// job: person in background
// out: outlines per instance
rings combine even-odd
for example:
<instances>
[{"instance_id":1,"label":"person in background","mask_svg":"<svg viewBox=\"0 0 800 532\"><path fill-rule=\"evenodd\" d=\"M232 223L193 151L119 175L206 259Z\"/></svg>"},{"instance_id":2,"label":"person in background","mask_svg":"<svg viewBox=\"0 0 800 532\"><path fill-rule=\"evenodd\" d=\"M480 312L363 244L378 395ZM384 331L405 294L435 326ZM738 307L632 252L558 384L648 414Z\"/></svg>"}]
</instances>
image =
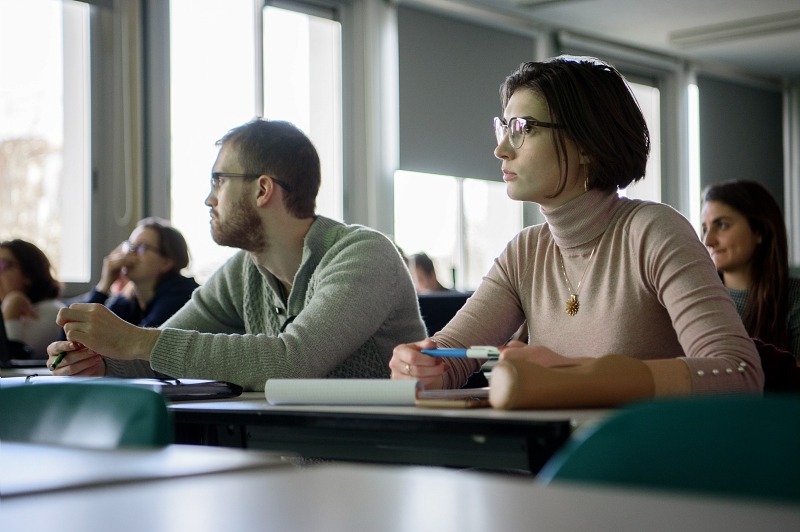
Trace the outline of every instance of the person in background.
<instances>
[{"instance_id":1,"label":"person in background","mask_svg":"<svg viewBox=\"0 0 800 532\"><path fill-rule=\"evenodd\" d=\"M445 291L449 290L442 285L438 280L433 262L427 254L421 252L409 256L409 269L417 291L420 294Z\"/></svg>"},{"instance_id":2,"label":"person in background","mask_svg":"<svg viewBox=\"0 0 800 532\"><path fill-rule=\"evenodd\" d=\"M546 223L522 230L496 260L475 293L449 323L431 338L395 347L390 365L393 379L416 379L429 388L460 388L485 360L428 356L420 351L438 347L501 346L500 360L490 374L490 402L496 408L533 408L609 406L658 396L763 391L764 377L758 354L702 243L687 219L667 205L620 197L617 191L644 177L650 142L646 122L626 81L614 67L595 58L563 56L546 61L524 63L500 86L504 116L495 120L496 148L508 194L513 200L538 202ZM529 344L512 341L502 346L527 319Z\"/></svg>"},{"instance_id":3,"label":"person in background","mask_svg":"<svg viewBox=\"0 0 800 532\"><path fill-rule=\"evenodd\" d=\"M157 327L178 311L190 298L192 293L199 285L193 278L182 275L181 271L189 265L188 247L183 235L166 220L153 216L140 221L132 232L128 240L122 243L104 258L101 277L94 289L80 298L81 303L102 303L118 316L130 323L144 327Z\"/></svg>"},{"instance_id":4,"label":"person in background","mask_svg":"<svg viewBox=\"0 0 800 532\"><path fill-rule=\"evenodd\" d=\"M67 353L53 372L58 375L152 376L157 373L179 378L217 379L235 383L249 390L263 390L267 378L389 378L388 363L393 346L425 335L411 278L394 244L383 233L361 226L344 224L315 214L315 201L320 185L320 159L307 135L288 122L257 119L230 130L218 143L221 147L212 169L210 191L205 201L210 210L210 229L215 243L240 249L193 294L191 300L158 329L136 327L123 321L101 305L76 303L58 313L58 323L63 326L68 340L48 346L49 366L63 353Z\"/></svg>"},{"instance_id":5,"label":"person in background","mask_svg":"<svg viewBox=\"0 0 800 532\"><path fill-rule=\"evenodd\" d=\"M55 320L58 312L65 305L60 301L61 285L56 279L50 261L44 252L32 243L18 239L0 242L0 298L7 335L10 340L21 343L30 348L33 358L45 358L47 345L60 337L61 331Z\"/></svg>"},{"instance_id":6,"label":"person in background","mask_svg":"<svg viewBox=\"0 0 800 532\"><path fill-rule=\"evenodd\" d=\"M706 186L702 195L702 228L703 240L750 336L792 353L800 364L800 280L789 277L787 233L781 209L768 190L757 182L745 180L731 180Z\"/></svg>"}]
</instances>

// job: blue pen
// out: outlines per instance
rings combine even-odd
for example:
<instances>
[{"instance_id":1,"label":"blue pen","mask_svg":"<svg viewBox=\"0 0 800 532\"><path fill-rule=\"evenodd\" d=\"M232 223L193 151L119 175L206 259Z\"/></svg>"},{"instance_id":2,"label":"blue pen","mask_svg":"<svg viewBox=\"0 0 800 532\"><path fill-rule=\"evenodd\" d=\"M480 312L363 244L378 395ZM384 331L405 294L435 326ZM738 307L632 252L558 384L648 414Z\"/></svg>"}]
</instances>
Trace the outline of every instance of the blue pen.
<instances>
[{"instance_id":1,"label":"blue pen","mask_svg":"<svg viewBox=\"0 0 800 532\"><path fill-rule=\"evenodd\" d=\"M461 348L450 348L428 349L422 349L421 352L430 356L445 357L470 358L477 358L495 360L499 358L500 353L497 347L491 346L473 346L467 349Z\"/></svg>"}]
</instances>

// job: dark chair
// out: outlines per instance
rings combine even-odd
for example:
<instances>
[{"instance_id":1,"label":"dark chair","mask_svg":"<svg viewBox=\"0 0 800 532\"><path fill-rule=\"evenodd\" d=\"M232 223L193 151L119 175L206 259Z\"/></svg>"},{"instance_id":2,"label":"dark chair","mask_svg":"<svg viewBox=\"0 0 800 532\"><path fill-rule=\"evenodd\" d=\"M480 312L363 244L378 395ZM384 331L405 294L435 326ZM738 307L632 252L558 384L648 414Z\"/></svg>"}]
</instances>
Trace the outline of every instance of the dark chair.
<instances>
[{"instance_id":1,"label":"dark chair","mask_svg":"<svg viewBox=\"0 0 800 532\"><path fill-rule=\"evenodd\" d=\"M0 387L0 440L105 449L124 447L150 447L166 445L173 442L173 427L164 399L155 391L123 385L92 383L56 383Z\"/></svg>"},{"instance_id":2,"label":"dark chair","mask_svg":"<svg viewBox=\"0 0 800 532\"><path fill-rule=\"evenodd\" d=\"M794 356L788 351L778 348L773 345L765 343L758 339L753 339L759 355L765 378L764 387L765 393L775 393L800 392L800 367L798 367Z\"/></svg>"},{"instance_id":3,"label":"dark chair","mask_svg":"<svg viewBox=\"0 0 800 532\"><path fill-rule=\"evenodd\" d=\"M473 292L443 291L418 295L420 310L429 337L443 328L463 306L472 294ZM483 373L479 372L471 375L464 388L479 388L488 386L488 381Z\"/></svg>"},{"instance_id":4,"label":"dark chair","mask_svg":"<svg viewBox=\"0 0 800 532\"><path fill-rule=\"evenodd\" d=\"M470 292L448 291L418 294L418 299L422 318L427 330L428 336L431 336L442 329L463 306L472 293Z\"/></svg>"},{"instance_id":5,"label":"dark chair","mask_svg":"<svg viewBox=\"0 0 800 532\"><path fill-rule=\"evenodd\" d=\"M787 394L763 397L751 395L657 400L625 408L592 428L578 432L550 459L537 476L537 482L570 481L700 492L800 502L800 396Z\"/></svg>"}]
</instances>

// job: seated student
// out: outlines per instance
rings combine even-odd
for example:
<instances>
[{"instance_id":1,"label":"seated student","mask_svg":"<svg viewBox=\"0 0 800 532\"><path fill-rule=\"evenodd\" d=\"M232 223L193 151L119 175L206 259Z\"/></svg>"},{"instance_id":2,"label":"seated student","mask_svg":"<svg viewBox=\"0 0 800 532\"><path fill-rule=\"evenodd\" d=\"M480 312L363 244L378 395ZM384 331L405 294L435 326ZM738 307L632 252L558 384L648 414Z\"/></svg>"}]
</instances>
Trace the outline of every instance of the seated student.
<instances>
[{"instance_id":1,"label":"seated student","mask_svg":"<svg viewBox=\"0 0 800 532\"><path fill-rule=\"evenodd\" d=\"M51 264L44 252L32 243L18 239L0 242L0 299L8 340L19 342L30 348L32 357L45 358L48 344L59 338L62 331L55 321L58 311L65 305L58 299L61 292L61 285L54 277Z\"/></svg>"},{"instance_id":2,"label":"seated student","mask_svg":"<svg viewBox=\"0 0 800 532\"><path fill-rule=\"evenodd\" d=\"M140 221L128 240L122 243L104 258L101 278L93 290L81 297L82 302L104 304L118 316L130 323L144 327L157 327L174 314L189 300L193 291L199 286L193 278L184 276L180 273L189 263L188 247L182 234L166 220L150 216Z\"/></svg>"},{"instance_id":3,"label":"seated student","mask_svg":"<svg viewBox=\"0 0 800 532\"><path fill-rule=\"evenodd\" d=\"M365 227L345 224L314 214L315 200L320 184L320 167L317 152L309 139L291 123L257 119L231 130L219 141L220 149L211 175L211 189L205 203L210 209L211 234L217 244L241 249L194 292L190 301L158 329L140 328L124 322L100 304L74 304L59 313L58 323L63 326L69 341L49 345L50 365L61 351L68 352L53 374L70 375L152 376L154 371L180 378L207 378L233 382L249 390L262 390L267 378L389 377L388 364L393 346L425 335L410 275L393 243L381 233Z\"/></svg>"},{"instance_id":4,"label":"seated student","mask_svg":"<svg viewBox=\"0 0 800 532\"><path fill-rule=\"evenodd\" d=\"M620 197L616 191L644 177L650 142L646 122L624 78L611 66L594 58L562 56L543 62L524 63L506 79L501 89L504 117L495 119L496 157L500 160L508 194L513 200L538 202L546 223L525 229L510 241L472 297L445 328L427 340L396 346L390 365L393 379L418 379L428 388L460 388L483 360L432 357L419 352L424 348L503 344L527 319L529 346L515 341L501 349L501 360L492 372L490 399L495 408L603 406L656 396L739 391L761 392L764 379L758 353L700 240L687 220L670 206Z\"/></svg>"},{"instance_id":5,"label":"seated student","mask_svg":"<svg viewBox=\"0 0 800 532\"><path fill-rule=\"evenodd\" d=\"M417 291L420 294L444 291L449 291L438 280L433 262L427 254L421 252L414 254L409 257L409 269Z\"/></svg>"},{"instance_id":6,"label":"seated student","mask_svg":"<svg viewBox=\"0 0 800 532\"><path fill-rule=\"evenodd\" d=\"M800 280L789 278L787 233L780 207L767 190L757 182L742 180L732 180L708 186L703 192L702 222L703 240L750 336L791 352L800 363Z\"/></svg>"}]
</instances>

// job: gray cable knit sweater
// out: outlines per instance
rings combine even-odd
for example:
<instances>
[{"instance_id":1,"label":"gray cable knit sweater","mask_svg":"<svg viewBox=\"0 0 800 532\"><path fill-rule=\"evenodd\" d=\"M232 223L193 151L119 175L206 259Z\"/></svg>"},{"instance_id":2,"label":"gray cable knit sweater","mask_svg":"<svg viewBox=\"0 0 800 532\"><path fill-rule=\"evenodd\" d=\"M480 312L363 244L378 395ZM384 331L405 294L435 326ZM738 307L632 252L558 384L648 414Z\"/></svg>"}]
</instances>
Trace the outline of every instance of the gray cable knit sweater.
<instances>
[{"instance_id":1,"label":"gray cable knit sweater","mask_svg":"<svg viewBox=\"0 0 800 532\"><path fill-rule=\"evenodd\" d=\"M262 390L267 378L380 378L389 376L388 362L396 344L421 340L426 336L411 278L395 246L381 233L362 226L347 225L319 216L313 223L305 239L302 261L287 302L283 303L276 279L267 271L257 266L246 252L237 253L194 293L191 300L161 327L162 332L151 354L150 368L145 361L128 362L106 359L108 376L153 376L157 372L180 378L207 378L234 382L249 390Z\"/></svg>"}]
</instances>

